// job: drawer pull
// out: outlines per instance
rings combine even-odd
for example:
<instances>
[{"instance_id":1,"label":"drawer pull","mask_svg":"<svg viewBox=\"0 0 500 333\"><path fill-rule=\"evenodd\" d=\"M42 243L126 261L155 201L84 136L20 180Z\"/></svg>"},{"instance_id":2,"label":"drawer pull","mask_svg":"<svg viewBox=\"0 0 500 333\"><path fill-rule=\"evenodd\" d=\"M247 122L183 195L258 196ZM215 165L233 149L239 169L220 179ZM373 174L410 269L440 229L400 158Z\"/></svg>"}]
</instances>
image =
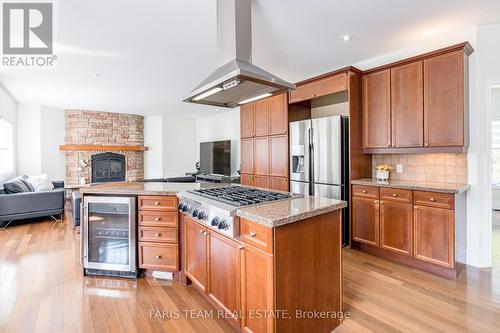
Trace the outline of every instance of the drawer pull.
<instances>
[{"instance_id":1,"label":"drawer pull","mask_svg":"<svg viewBox=\"0 0 500 333\"><path fill-rule=\"evenodd\" d=\"M367 192L367 190L363 190L362 193L366 194Z\"/></svg>"},{"instance_id":2,"label":"drawer pull","mask_svg":"<svg viewBox=\"0 0 500 333\"><path fill-rule=\"evenodd\" d=\"M160 255L156 255L155 258L159 260L160 259L163 257Z\"/></svg>"},{"instance_id":3,"label":"drawer pull","mask_svg":"<svg viewBox=\"0 0 500 333\"><path fill-rule=\"evenodd\" d=\"M435 202L435 199L432 197L428 199L432 202Z\"/></svg>"},{"instance_id":4,"label":"drawer pull","mask_svg":"<svg viewBox=\"0 0 500 333\"><path fill-rule=\"evenodd\" d=\"M240 250L244 249L244 247L245 246L241 245L239 247Z\"/></svg>"},{"instance_id":5,"label":"drawer pull","mask_svg":"<svg viewBox=\"0 0 500 333\"><path fill-rule=\"evenodd\" d=\"M157 222L161 220L161 218L160 217L156 217L155 220Z\"/></svg>"},{"instance_id":6,"label":"drawer pull","mask_svg":"<svg viewBox=\"0 0 500 333\"><path fill-rule=\"evenodd\" d=\"M205 230L201 230L200 228L200 233L201 235L204 231Z\"/></svg>"},{"instance_id":7,"label":"drawer pull","mask_svg":"<svg viewBox=\"0 0 500 333\"><path fill-rule=\"evenodd\" d=\"M375 205L376 204L379 203L378 200L374 200Z\"/></svg>"},{"instance_id":8,"label":"drawer pull","mask_svg":"<svg viewBox=\"0 0 500 333\"><path fill-rule=\"evenodd\" d=\"M397 197L397 194L395 193L391 196L396 197Z\"/></svg>"},{"instance_id":9,"label":"drawer pull","mask_svg":"<svg viewBox=\"0 0 500 333\"><path fill-rule=\"evenodd\" d=\"M208 234L207 230L206 232L205 230L203 234L205 235L203 236L205 236L209 235Z\"/></svg>"},{"instance_id":10,"label":"drawer pull","mask_svg":"<svg viewBox=\"0 0 500 333\"><path fill-rule=\"evenodd\" d=\"M250 232L250 236L253 238L257 237L256 236L256 233L254 232Z\"/></svg>"},{"instance_id":11,"label":"drawer pull","mask_svg":"<svg viewBox=\"0 0 500 333\"><path fill-rule=\"evenodd\" d=\"M157 233L156 236L157 237L161 237L161 233Z\"/></svg>"},{"instance_id":12,"label":"drawer pull","mask_svg":"<svg viewBox=\"0 0 500 333\"><path fill-rule=\"evenodd\" d=\"M383 204L384 204L384 201L381 201L378 203Z\"/></svg>"},{"instance_id":13,"label":"drawer pull","mask_svg":"<svg viewBox=\"0 0 500 333\"><path fill-rule=\"evenodd\" d=\"M156 206L160 205L160 202L156 202L154 203Z\"/></svg>"}]
</instances>

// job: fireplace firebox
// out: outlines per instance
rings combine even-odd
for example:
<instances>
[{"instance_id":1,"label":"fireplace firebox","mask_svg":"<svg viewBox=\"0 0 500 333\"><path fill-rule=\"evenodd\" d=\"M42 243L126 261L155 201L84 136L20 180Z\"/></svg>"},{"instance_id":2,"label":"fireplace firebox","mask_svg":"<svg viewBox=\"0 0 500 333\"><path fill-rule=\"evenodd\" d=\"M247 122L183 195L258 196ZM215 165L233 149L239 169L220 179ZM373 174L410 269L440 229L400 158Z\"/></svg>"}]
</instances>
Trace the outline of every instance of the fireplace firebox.
<instances>
[{"instance_id":1,"label":"fireplace firebox","mask_svg":"<svg viewBox=\"0 0 500 333\"><path fill-rule=\"evenodd\" d=\"M103 153L92 155L91 159L92 175L92 183L110 182L121 181L125 181L126 177L126 168L125 155L107 152Z\"/></svg>"}]
</instances>

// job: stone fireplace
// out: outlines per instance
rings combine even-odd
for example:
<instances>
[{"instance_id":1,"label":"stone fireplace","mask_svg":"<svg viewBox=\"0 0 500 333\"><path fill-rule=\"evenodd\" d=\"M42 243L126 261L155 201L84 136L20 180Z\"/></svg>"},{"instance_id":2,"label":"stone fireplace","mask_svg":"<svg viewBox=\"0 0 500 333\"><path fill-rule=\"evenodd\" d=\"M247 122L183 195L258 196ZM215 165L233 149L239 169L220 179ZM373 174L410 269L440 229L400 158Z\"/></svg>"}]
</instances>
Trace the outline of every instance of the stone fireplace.
<instances>
[{"instance_id":1,"label":"stone fireplace","mask_svg":"<svg viewBox=\"0 0 500 333\"><path fill-rule=\"evenodd\" d=\"M143 116L136 115L78 110L65 110L65 182L69 185L74 185L79 183L81 177L85 178L87 183L91 182L124 180L129 181L136 181L144 178L144 151L131 148L144 147L144 121ZM96 167L100 169L94 173Z\"/></svg>"}]
</instances>

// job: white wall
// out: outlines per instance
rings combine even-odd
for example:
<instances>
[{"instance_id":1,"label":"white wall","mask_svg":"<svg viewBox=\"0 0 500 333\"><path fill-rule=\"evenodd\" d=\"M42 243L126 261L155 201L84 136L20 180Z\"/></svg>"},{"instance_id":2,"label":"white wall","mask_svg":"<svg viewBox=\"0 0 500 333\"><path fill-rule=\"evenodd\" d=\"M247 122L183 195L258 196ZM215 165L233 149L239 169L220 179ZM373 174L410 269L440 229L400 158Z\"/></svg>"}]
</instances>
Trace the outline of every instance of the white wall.
<instances>
[{"instance_id":1,"label":"white wall","mask_svg":"<svg viewBox=\"0 0 500 333\"><path fill-rule=\"evenodd\" d=\"M148 147L148 151L144 152L144 178L159 178L163 177L163 120L162 116L146 116L144 119L144 145Z\"/></svg>"},{"instance_id":2,"label":"white wall","mask_svg":"<svg viewBox=\"0 0 500 333\"><path fill-rule=\"evenodd\" d=\"M196 147L196 139L197 135L195 119L182 117L170 116L165 116L163 119L163 172L164 177L180 176L184 176L186 172L195 172L195 164L198 159Z\"/></svg>"},{"instance_id":3,"label":"white wall","mask_svg":"<svg viewBox=\"0 0 500 333\"><path fill-rule=\"evenodd\" d=\"M59 150L59 146L64 144L64 132L65 128L64 117L64 110L50 107L31 104L19 103L17 109L17 114L18 124L22 124L22 126L18 126L16 147L17 173L20 174L33 175L43 173L47 173L50 179L55 180L63 180L65 175L64 153Z\"/></svg>"},{"instance_id":4,"label":"white wall","mask_svg":"<svg viewBox=\"0 0 500 333\"><path fill-rule=\"evenodd\" d=\"M196 122L197 134L196 155L198 160L199 154L199 144L203 142L225 140L231 140L231 171L233 175L236 175L240 167L240 112L239 108L235 108L223 113L216 114L208 117L198 118Z\"/></svg>"},{"instance_id":5,"label":"white wall","mask_svg":"<svg viewBox=\"0 0 500 333\"><path fill-rule=\"evenodd\" d=\"M14 130L14 155L16 152L16 103L10 94L0 85L0 117L5 119L13 124ZM12 178L16 175L16 166L17 168L16 162L14 157L14 171L10 174L2 175L0 178L0 186L6 181Z\"/></svg>"}]
</instances>

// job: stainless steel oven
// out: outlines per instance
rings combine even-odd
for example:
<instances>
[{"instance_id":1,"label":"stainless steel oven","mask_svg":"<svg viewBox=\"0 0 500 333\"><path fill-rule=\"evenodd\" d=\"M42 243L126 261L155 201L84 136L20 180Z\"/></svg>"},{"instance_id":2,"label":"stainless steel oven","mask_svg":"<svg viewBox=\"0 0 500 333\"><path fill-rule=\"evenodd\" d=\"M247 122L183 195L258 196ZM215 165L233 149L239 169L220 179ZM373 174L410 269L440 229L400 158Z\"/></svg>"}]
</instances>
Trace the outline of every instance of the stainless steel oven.
<instances>
[{"instance_id":1,"label":"stainless steel oven","mask_svg":"<svg viewBox=\"0 0 500 333\"><path fill-rule=\"evenodd\" d=\"M84 196L82 208L82 218L81 238L84 274L129 277L137 277L136 236L136 197Z\"/></svg>"}]
</instances>

